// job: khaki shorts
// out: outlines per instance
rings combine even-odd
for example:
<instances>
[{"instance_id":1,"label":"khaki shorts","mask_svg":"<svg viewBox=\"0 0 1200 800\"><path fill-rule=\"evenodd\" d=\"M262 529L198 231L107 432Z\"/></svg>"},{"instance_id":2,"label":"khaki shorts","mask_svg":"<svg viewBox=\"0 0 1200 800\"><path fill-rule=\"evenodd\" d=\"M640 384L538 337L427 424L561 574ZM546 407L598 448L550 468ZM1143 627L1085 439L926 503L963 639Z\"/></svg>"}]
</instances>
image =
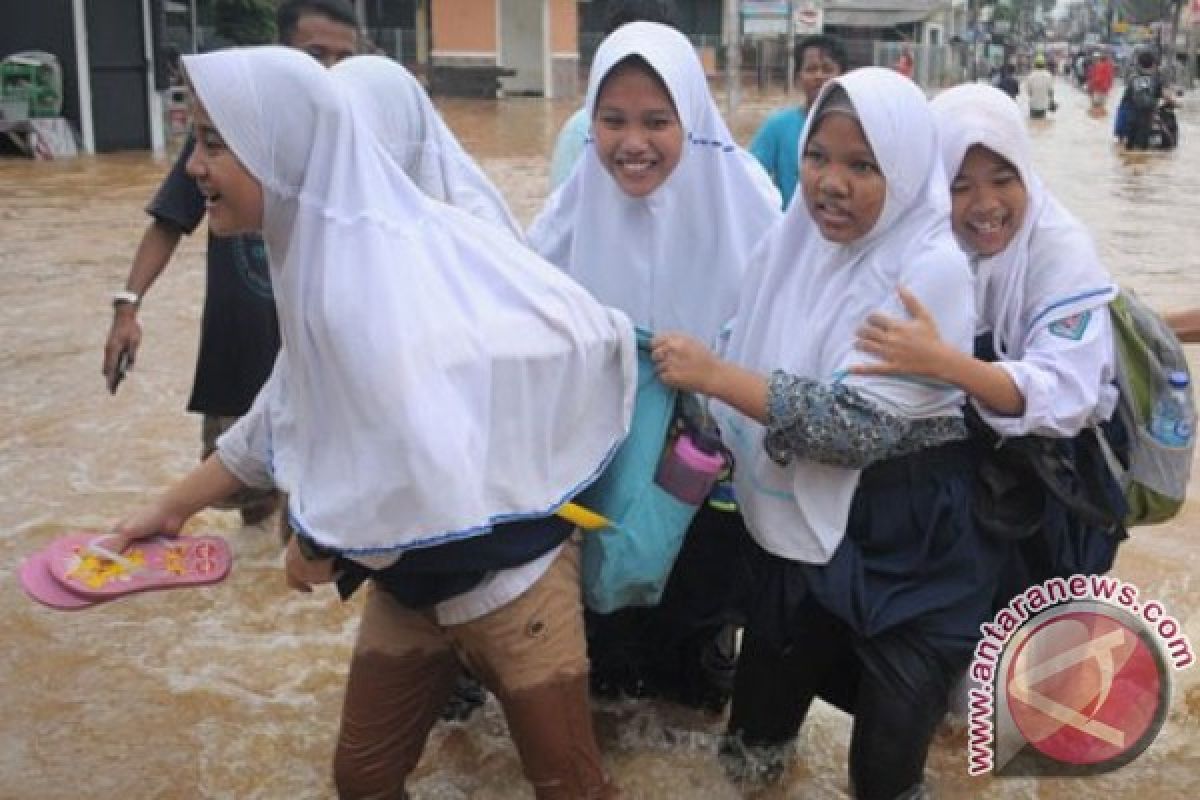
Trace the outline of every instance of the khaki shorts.
<instances>
[{"instance_id":1,"label":"khaki shorts","mask_svg":"<svg viewBox=\"0 0 1200 800\"><path fill-rule=\"evenodd\" d=\"M509 603L481 617L458 625L438 625L431 610L412 610L401 605L390 595L372 584L364 610L351 667L351 685L360 662L382 659L391 662L389 681L399 685L428 683L433 665L458 660L499 697L566 676L588 673L580 582L580 545L577 536L568 541L550 567L529 589ZM373 697L362 708L374 709L393 701L394 697ZM445 676L448 683L457 675L457 668ZM347 693L353 694L356 687L352 685Z\"/></svg>"},{"instance_id":2,"label":"khaki shorts","mask_svg":"<svg viewBox=\"0 0 1200 800\"><path fill-rule=\"evenodd\" d=\"M580 581L580 547L578 534L568 542L543 576L516 599L484 616L459 625L439 626L431 611L416 611L400 605L388 593L373 586L366 605L348 677L334 772L342 797L401 797L405 780L416 766L428 736L452 690L462 663L496 696L504 710L526 774L539 797L611 797L615 791L605 776L591 723L587 684L587 663Z\"/></svg>"}]
</instances>

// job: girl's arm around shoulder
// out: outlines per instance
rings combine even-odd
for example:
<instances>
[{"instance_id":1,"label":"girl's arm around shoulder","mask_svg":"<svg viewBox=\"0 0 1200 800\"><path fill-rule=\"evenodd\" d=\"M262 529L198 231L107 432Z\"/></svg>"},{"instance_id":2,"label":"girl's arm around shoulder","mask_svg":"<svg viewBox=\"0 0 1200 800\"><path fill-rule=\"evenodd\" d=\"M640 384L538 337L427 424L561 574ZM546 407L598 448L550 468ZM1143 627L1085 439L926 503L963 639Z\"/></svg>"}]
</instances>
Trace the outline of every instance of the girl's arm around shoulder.
<instances>
[{"instance_id":1,"label":"girl's arm around shoulder","mask_svg":"<svg viewBox=\"0 0 1200 800\"><path fill-rule=\"evenodd\" d=\"M975 305L973 280L964 256L936 252L918 269L910 271L909 284L898 289L895 304L870 315L858 332L856 346L863 358L849 368L850 374L922 378L955 386L998 414L1019 415L1024 409L1024 399L1008 374L994 365L974 358Z\"/></svg>"},{"instance_id":2,"label":"girl's arm around shoulder","mask_svg":"<svg viewBox=\"0 0 1200 800\"><path fill-rule=\"evenodd\" d=\"M978 403L999 415L1018 416L1024 412L1024 397L1010 375L998 365L978 360L960 344L953 344L942 337L933 316L911 291L902 287L898 292L909 319L903 319L880 313L871 314L858 332L856 348L868 357L848 369L854 375L903 376L924 378L958 387Z\"/></svg>"},{"instance_id":3,"label":"girl's arm around shoulder","mask_svg":"<svg viewBox=\"0 0 1200 800\"><path fill-rule=\"evenodd\" d=\"M1073 436L1108 413L1116 391L1114 387L1115 361L1111 319L1106 305L1059 318L1037 321L1027 336L1022 357L1018 360L997 362L995 368L1004 370L1025 399L1024 409L1018 414L997 416L991 408L980 407L981 415L999 434L1010 436L1033 434L1052 436Z\"/></svg>"}]
</instances>

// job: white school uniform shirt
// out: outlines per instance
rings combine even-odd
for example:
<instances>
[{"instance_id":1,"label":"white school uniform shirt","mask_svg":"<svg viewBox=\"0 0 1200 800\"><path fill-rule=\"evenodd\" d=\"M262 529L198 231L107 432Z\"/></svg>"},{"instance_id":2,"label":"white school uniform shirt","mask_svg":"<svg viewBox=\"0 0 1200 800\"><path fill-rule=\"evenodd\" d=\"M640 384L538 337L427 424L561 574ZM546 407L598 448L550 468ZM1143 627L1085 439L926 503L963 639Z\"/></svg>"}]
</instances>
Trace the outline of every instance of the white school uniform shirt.
<instances>
[{"instance_id":1,"label":"white school uniform shirt","mask_svg":"<svg viewBox=\"0 0 1200 800\"><path fill-rule=\"evenodd\" d=\"M1029 107L1031 111L1044 111L1048 110L1053 93L1054 80L1049 71L1043 68L1035 68L1027 78L1026 86L1029 97Z\"/></svg>"},{"instance_id":2,"label":"white school uniform shirt","mask_svg":"<svg viewBox=\"0 0 1200 800\"><path fill-rule=\"evenodd\" d=\"M840 85L848 95L887 184L881 217L863 238L844 246L825 240L802 199L791 204L781 224L771 231L752 256L725 355L727 359L761 375L777 370L823 383L845 383L888 413L916 419L960 415L964 395L952 386L902 377L846 375L848 367L875 359L855 349L856 331L873 312L905 317L897 289L909 288L932 313L943 339L963 352L970 352L974 328L971 277L967 262L951 233L949 191L938 157L932 118L920 88L893 70L873 67L849 72L824 86L799 144L802 154L830 91ZM782 467L764 451L765 426L716 401L713 412L735 457L735 489L749 532L765 550L783 558L813 564L826 564L842 542L861 470L827 465L801 457Z\"/></svg>"},{"instance_id":3,"label":"white school uniform shirt","mask_svg":"<svg viewBox=\"0 0 1200 800\"><path fill-rule=\"evenodd\" d=\"M1007 437L1029 434L1069 437L1111 416L1116 404L1115 356L1108 305L1118 288L1101 263L1089 232L1049 192L1033 170L1030 141L1021 115L1006 95L990 87L968 83L943 92L932 102L945 171L953 179L971 145L982 145L1010 162L1017 169L1029 197L1022 225L1006 249L992 257L972 257L976 278L976 292L980 331L991 331L999 365L1009 374L1026 401L1022 416L1001 416L976 403L980 416L998 433Z\"/></svg>"},{"instance_id":4,"label":"white school uniform shirt","mask_svg":"<svg viewBox=\"0 0 1200 800\"><path fill-rule=\"evenodd\" d=\"M378 141L418 188L434 199L457 207L477 218L499 225L523 241L523 233L499 191L465 150L447 126L418 82L403 66L388 58L364 54L343 60L331 69L334 79L339 82Z\"/></svg>"},{"instance_id":5,"label":"white school uniform shirt","mask_svg":"<svg viewBox=\"0 0 1200 800\"><path fill-rule=\"evenodd\" d=\"M598 305L584 290L498 228L424 196L381 148L329 74L310 58L290 48L260 47L184 57L190 81L231 151L263 186L264 226L283 345L271 376L251 409L218 444L218 457L240 480L260 486L263 477L289 493L291 521L315 541L375 568L409 550L487 533L502 522L546 516L596 477L627 432L635 387L636 350L631 323L622 314Z\"/></svg>"},{"instance_id":6,"label":"white school uniform shirt","mask_svg":"<svg viewBox=\"0 0 1200 800\"><path fill-rule=\"evenodd\" d=\"M624 310L638 326L651 331L681 331L711 343L733 314L744 273L744 263L754 245L780 217L780 194L756 160L736 144L711 97L702 66L690 42L675 29L657 23L637 22L622 26L602 42L593 61L585 107L589 120L594 116L600 84L617 63L634 54L649 63L666 85L685 133L680 162L660 187L642 199L627 196L599 160L594 141L589 141L578 166L550 199L527 233L530 246L584 285L600 302Z\"/></svg>"}]
</instances>

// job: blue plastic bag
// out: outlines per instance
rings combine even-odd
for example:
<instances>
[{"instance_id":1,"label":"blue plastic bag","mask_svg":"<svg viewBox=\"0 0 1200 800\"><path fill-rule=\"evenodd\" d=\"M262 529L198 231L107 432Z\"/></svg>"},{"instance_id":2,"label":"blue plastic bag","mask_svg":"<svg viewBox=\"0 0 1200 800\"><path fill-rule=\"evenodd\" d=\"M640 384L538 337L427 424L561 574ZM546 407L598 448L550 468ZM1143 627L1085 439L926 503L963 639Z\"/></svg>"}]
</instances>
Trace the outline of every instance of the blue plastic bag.
<instances>
[{"instance_id":1,"label":"blue plastic bag","mask_svg":"<svg viewBox=\"0 0 1200 800\"><path fill-rule=\"evenodd\" d=\"M674 498L655 483L654 477L675 418L677 393L658 380L649 352L650 333L638 331L638 384L630 433L601 477L575 500L582 505L606 516L614 525L584 534L582 554L583 597L588 608L605 614L628 606L650 606L658 604L687 530L698 509Z\"/></svg>"}]
</instances>

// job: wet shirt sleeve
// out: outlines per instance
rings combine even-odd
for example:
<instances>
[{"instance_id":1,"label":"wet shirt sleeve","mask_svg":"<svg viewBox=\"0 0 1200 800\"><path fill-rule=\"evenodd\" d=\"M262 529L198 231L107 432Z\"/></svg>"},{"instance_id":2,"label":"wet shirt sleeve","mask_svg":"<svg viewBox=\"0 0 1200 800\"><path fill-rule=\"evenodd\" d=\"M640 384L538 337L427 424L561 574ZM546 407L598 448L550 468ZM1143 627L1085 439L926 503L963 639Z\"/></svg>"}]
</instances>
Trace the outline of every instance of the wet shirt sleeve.
<instances>
[{"instance_id":1,"label":"wet shirt sleeve","mask_svg":"<svg viewBox=\"0 0 1200 800\"><path fill-rule=\"evenodd\" d=\"M925 448L967 438L964 420L957 416L942 416L919 419L908 418L883 411L852 387L841 384L828 384L796 376L777 370L772 373L768 385L768 411L764 447L769 457L781 466L788 466L795 458L805 458L827 465L860 469L878 461L903 455Z\"/></svg>"},{"instance_id":2,"label":"wet shirt sleeve","mask_svg":"<svg viewBox=\"0 0 1200 800\"><path fill-rule=\"evenodd\" d=\"M175 227L189 234L193 232L205 215L205 200L194 179L186 173L186 163L194 149L195 139L189 136L177 159L152 200L145 210L158 221Z\"/></svg>"},{"instance_id":3,"label":"wet shirt sleeve","mask_svg":"<svg viewBox=\"0 0 1200 800\"><path fill-rule=\"evenodd\" d=\"M271 410L278 394L282 390L281 359L277 358L273 370L248 412L244 415L227 431L219 437L216 443L216 453L222 464L242 483L254 488L275 488L271 464Z\"/></svg>"},{"instance_id":4,"label":"wet shirt sleeve","mask_svg":"<svg viewBox=\"0 0 1200 800\"><path fill-rule=\"evenodd\" d=\"M1106 305L1058 319L1039 323L1027 338L1023 359L995 362L1008 373L1024 398L1026 411L1019 417L997 415L976 403L981 416L1000 436L1017 436L1029 434L1070 437L1110 415L1116 398L1114 354L1111 319Z\"/></svg>"}]
</instances>

